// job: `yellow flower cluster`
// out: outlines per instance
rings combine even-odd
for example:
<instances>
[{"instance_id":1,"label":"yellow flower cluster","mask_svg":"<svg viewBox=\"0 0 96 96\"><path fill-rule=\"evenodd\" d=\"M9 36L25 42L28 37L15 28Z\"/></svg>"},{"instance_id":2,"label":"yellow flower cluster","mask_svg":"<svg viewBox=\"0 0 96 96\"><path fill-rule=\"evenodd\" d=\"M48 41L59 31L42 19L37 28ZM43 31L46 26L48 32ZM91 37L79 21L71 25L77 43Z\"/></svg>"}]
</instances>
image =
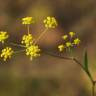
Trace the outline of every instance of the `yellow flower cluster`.
<instances>
[{"instance_id":1,"label":"yellow flower cluster","mask_svg":"<svg viewBox=\"0 0 96 96\"><path fill-rule=\"evenodd\" d=\"M12 58L11 57L13 53L13 52L12 48L8 47L7 47L3 49L2 50L0 55L1 59L2 57L5 62L8 58ZM0 42L2 43L6 42L4 41L10 36L6 33L8 32L2 31L0 33Z\"/></svg>"},{"instance_id":2,"label":"yellow flower cluster","mask_svg":"<svg viewBox=\"0 0 96 96\"><path fill-rule=\"evenodd\" d=\"M24 43L27 48L29 46L32 45L33 41L33 37L32 34L27 34L29 35L24 35L22 38L21 44L22 43L23 45Z\"/></svg>"},{"instance_id":3,"label":"yellow flower cluster","mask_svg":"<svg viewBox=\"0 0 96 96\"><path fill-rule=\"evenodd\" d=\"M58 24L57 23L56 19L53 17L47 17L44 21L45 27L48 28L53 28L57 27Z\"/></svg>"},{"instance_id":4,"label":"yellow flower cluster","mask_svg":"<svg viewBox=\"0 0 96 96\"><path fill-rule=\"evenodd\" d=\"M64 39L64 44L59 45L58 48L61 53L62 51L63 53L64 49L68 48L72 48L78 46L80 43L80 39L75 36L75 32L69 32L69 34L67 35L62 36L63 41Z\"/></svg>"},{"instance_id":5,"label":"yellow flower cluster","mask_svg":"<svg viewBox=\"0 0 96 96\"><path fill-rule=\"evenodd\" d=\"M34 23L34 21L33 17L25 17L23 18L22 19L22 24L26 25Z\"/></svg>"},{"instance_id":6,"label":"yellow flower cluster","mask_svg":"<svg viewBox=\"0 0 96 96\"><path fill-rule=\"evenodd\" d=\"M26 55L29 56L30 56L30 60L32 60L32 58L40 56L40 52L39 54L40 50L38 46L34 44L35 40L34 42L32 34L29 33L29 26L28 28L28 34L27 35L23 35L22 39L21 44L24 44L26 52ZM34 23L33 17L24 17L26 18L22 18L22 24L25 24L26 25Z\"/></svg>"},{"instance_id":7,"label":"yellow flower cluster","mask_svg":"<svg viewBox=\"0 0 96 96\"><path fill-rule=\"evenodd\" d=\"M2 58L3 58L4 61L6 61L9 57L10 59L14 51L11 49L13 48L7 47L3 49L2 48L2 52L0 56Z\"/></svg>"},{"instance_id":8,"label":"yellow flower cluster","mask_svg":"<svg viewBox=\"0 0 96 96\"><path fill-rule=\"evenodd\" d=\"M38 46L36 45L34 45L33 38L32 34L27 34L29 35L24 35L22 39L21 43L25 45L26 55L29 56L30 56L30 60L31 60L35 57L36 57L40 56L39 51L40 53L40 50Z\"/></svg>"},{"instance_id":9,"label":"yellow flower cluster","mask_svg":"<svg viewBox=\"0 0 96 96\"><path fill-rule=\"evenodd\" d=\"M36 57L40 56L39 51L40 53L40 50L38 46L36 45L32 45L26 48L26 55L30 56L30 60L31 60Z\"/></svg>"},{"instance_id":10,"label":"yellow flower cluster","mask_svg":"<svg viewBox=\"0 0 96 96\"><path fill-rule=\"evenodd\" d=\"M10 36L6 33L8 32L5 32L1 31L0 34L0 42L4 43L4 41Z\"/></svg>"}]
</instances>

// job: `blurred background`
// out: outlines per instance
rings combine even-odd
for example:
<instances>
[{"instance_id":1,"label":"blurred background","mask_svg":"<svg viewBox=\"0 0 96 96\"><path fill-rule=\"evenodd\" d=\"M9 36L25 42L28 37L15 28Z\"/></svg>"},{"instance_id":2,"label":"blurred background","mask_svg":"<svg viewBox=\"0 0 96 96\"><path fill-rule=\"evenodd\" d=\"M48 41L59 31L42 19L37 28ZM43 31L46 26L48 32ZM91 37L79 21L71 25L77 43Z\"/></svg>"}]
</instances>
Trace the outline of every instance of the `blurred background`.
<instances>
[{"instance_id":1,"label":"blurred background","mask_svg":"<svg viewBox=\"0 0 96 96\"><path fill-rule=\"evenodd\" d=\"M17 43L21 41L21 36L27 31L25 26L21 24L21 18L24 17L28 16L32 16L35 18L36 22L35 24L31 26L30 30L34 37L38 37L44 29L43 20L45 18L48 16L54 16L57 20L59 25L56 29L48 30L46 34L44 35L38 43L42 49L53 54L59 54L57 50L57 45L60 44L62 35L67 33L70 31L72 31L76 32L79 36L81 40L81 44L74 52L74 56L76 56L80 62L83 62L83 52L84 48L87 48L88 52L89 61L89 65L90 71L95 81L96 77L96 0L0 0L0 30L6 31L10 34L10 38L9 42L17 42ZM91 83L89 79L86 75L84 71L78 65L72 61L65 60L53 57L49 55L42 53L41 57L39 58L33 59L31 62L29 59L25 54L26 53L21 53L19 54L15 54L15 56L10 60L5 63L0 61L0 96L91 96ZM13 46L12 47L16 50L18 50L22 48L17 48ZM65 52L64 56L68 55ZM6 43L5 46L7 45Z\"/></svg>"}]
</instances>

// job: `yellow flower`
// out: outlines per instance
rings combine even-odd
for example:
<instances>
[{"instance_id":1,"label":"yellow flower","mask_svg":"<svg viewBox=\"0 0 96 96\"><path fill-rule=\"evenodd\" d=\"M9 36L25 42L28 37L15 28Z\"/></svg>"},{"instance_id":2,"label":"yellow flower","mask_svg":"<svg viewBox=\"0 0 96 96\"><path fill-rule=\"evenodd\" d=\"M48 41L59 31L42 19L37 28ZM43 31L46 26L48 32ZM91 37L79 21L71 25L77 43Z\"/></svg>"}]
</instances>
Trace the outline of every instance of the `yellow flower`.
<instances>
[{"instance_id":1,"label":"yellow flower","mask_svg":"<svg viewBox=\"0 0 96 96\"><path fill-rule=\"evenodd\" d=\"M69 32L69 34L71 37L72 38L75 34L75 32Z\"/></svg>"},{"instance_id":2,"label":"yellow flower","mask_svg":"<svg viewBox=\"0 0 96 96\"><path fill-rule=\"evenodd\" d=\"M68 35L65 35L61 37L64 39L65 41L68 37Z\"/></svg>"},{"instance_id":3,"label":"yellow flower","mask_svg":"<svg viewBox=\"0 0 96 96\"><path fill-rule=\"evenodd\" d=\"M26 18L22 18L22 24L26 24L25 25L34 23L34 21L33 17L24 17Z\"/></svg>"},{"instance_id":4,"label":"yellow flower","mask_svg":"<svg viewBox=\"0 0 96 96\"><path fill-rule=\"evenodd\" d=\"M72 44L79 45L80 41L79 37L78 39L77 37L75 40L74 38L74 43Z\"/></svg>"},{"instance_id":5,"label":"yellow flower","mask_svg":"<svg viewBox=\"0 0 96 96\"><path fill-rule=\"evenodd\" d=\"M4 43L4 41L10 36L6 33L8 32L5 32L1 31L0 34L0 42Z\"/></svg>"},{"instance_id":6,"label":"yellow flower","mask_svg":"<svg viewBox=\"0 0 96 96\"><path fill-rule=\"evenodd\" d=\"M47 17L44 21L45 27L48 28L53 28L57 27L58 24L57 23L56 19L53 17Z\"/></svg>"},{"instance_id":7,"label":"yellow flower","mask_svg":"<svg viewBox=\"0 0 96 96\"><path fill-rule=\"evenodd\" d=\"M66 42L66 47L72 47L73 46L71 42Z\"/></svg>"},{"instance_id":8,"label":"yellow flower","mask_svg":"<svg viewBox=\"0 0 96 96\"><path fill-rule=\"evenodd\" d=\"M60 52L64 51L65 46L62 44L58 46L58 48Z\"/></svg>"},{"instance_id":9,"label":"yellow flower","mask_svg":"<svg viewBox=\"0 0 96 96\"><path fill-rule=\"evenodd\" d=\"M0 56L2 58L3 58L4 61L6 61L9 57L10 59L14 51L11 49L13 48L7 47L3 49L2 48L2 52Z\"/></svg>"},{"instance_id":10,"label":"yellow flower","mask_svg":"<svg viewBox=\"0 0 96 96\"><path fill-rule=\"evenodd\" d=\"M65 49L68 49L70 53L70 49L71 51L72 49L73 48L78 45L79 45L80 41L80 39L78 38L74 38L75 34L75 32L69 32L69 35L63 35L62 38L64 40L64 44L59 45L58 47L60 52L61 52ZM70 38L71 36L71 40ZM66 39L67 39L67 40L66 41Z\"/></svg>"},{"instance_id":11,"label":"yellow flower","mask_svg":"<svg viewBox=\"0 0 96 96\"><path fill-rule=\"evenodd\" d=\"M24 43L26 47L30 46L33 42L33 38L31 34L27 34L29 35L24 35L22 38L21 44L22 43L23 45Z\"/></svg>"},{"instance_id":12,"label":"yellow flower","mask_svg":"<svg viewBox=\"0 0 96 96\"><path fill-rule=\"evenodd\" d=\"M39 47L36 45L32 45L26 48L26 55L30 56L30 60L31 60L36 57L40 56L40 52L39 54L40 50Z\"/></svg>"}]
</instances>

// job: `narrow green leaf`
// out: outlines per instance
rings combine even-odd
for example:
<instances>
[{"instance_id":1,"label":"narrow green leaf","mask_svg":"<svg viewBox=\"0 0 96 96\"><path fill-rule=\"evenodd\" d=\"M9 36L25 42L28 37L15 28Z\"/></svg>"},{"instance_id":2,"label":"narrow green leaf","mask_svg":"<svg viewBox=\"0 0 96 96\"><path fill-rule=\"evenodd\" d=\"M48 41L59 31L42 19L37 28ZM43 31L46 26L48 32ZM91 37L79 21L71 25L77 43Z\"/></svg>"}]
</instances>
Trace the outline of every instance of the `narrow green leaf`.
<instances>
[{"instance_id":1,"label":"narrow green leaf","mask_svg":"<svg viewBox=\"0 0 96 96\"><path fill-rule=\"evenodd\" d=\"M84 67L87 72L88 72L88 59L87 50L85 50L84 53Z\"/></svg>"},{"instance_id":2,"label":"narrow green leaf","mask_svg":"<svg viewBox=\"0 0 96 96\"><path fill-rule=\"evenodd\" d=\"M85 50L84 53L84 68L92 82L93 82L93 81L92 77L88 68L88 59L87 50Z\"/></svg>"}]
</instances>

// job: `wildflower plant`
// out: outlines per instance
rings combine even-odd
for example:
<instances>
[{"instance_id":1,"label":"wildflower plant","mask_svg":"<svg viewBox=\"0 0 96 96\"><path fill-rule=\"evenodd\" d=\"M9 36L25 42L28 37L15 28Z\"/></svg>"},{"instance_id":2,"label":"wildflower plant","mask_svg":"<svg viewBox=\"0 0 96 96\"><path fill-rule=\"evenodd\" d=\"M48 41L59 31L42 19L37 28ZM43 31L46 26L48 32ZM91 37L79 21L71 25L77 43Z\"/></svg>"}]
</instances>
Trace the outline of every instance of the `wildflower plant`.
<instances>
[{"instance_id":1,"label":"wildflower plant","mask_svg":"<svg viewBox=\"0 0 96 96\"><path fill-rule=\"evenodd\" d=\"M32 45L33 41L33 38L32 34L26 34L28 35L23 35L21 43L25 45L27 47L31 45Z\"/></svg>"},{"instance_id":2,"label":"wildflower plant","mask_svg":"<svg viewBox=\"0 0 96 96\"><path fill-rule=\"evenodd\" d=\"M8 32L0 31L0 42L3 43L4 43L5 40L8 39L9 35L6 33Z\"/></svg>"},{"instance_id":3,"label":"wildflower plant","mask_svg":"<svg viewBox=\"0 0 96 96\"><path fill-rule=\"evenodd\" d=\"M62 52L66 50L67 48L70 52L70 50L79 46L81 40L77 37L75 35L77 34L74 32L69 32L69 33L62 36L63 42L65 43L58 45L58 48L61 53Z\"/></svg>"},{"instance_id":4,"label":"wildflower plant","mask_svg":"<svg viewBox=\"0 0 96 96\"><path fill-rule=\"evenodd\" d=\"M22 43L25 47L25 51L27 56L30 56L30 60L32 60L32 59L37 57L40 56L40 52L39 54L40 50L38 44L37 46L33 38L32 34L30 34L29 30L30 32L29 25L30 25L34 23L35 23L33 17L26 17L22 19L22 24L28 25L26 26L28 27L27 34L24 34L22 38L21 45Z\"/></svg>"},{"instance_id":5,"label":"wildflower plant","mask_svg":"<svg viewBox=\"0 0 96 96\"><path fill-rule=\"evenodd\" d=\"M27 25L34 23L34 21L33 17L25 17L23 18L22 19L22 24Z\"/></svg>"},{"instance_id":6,"label":"wildflower plant","mask_svg":"<svg viewBox=\"0 0 96 96\"><path fill-rule=\"evenodd\" d=\"M11 56L12 56L14 52L11 47L7 47L3 49L2 49L0 57L3 58L4 62L5 61L9 58L11 58Z\"/></svg>"},{"instance_id":7,"label":"wildflower plant","mask_svg":"<svg viewBox=\"0 0 96 96\"><path fill-rule=\"evenodd\" d=\"M16 51L13 51L13 49L7 46L6 48L2 49L1 56L3 59L5 61L10 58L12 58L10 57L14 54L12 53L16 54L14 53L24 52L26 52L24 53L28 56L30 56L30 60L32 60L32 59L37 57L41 55L40 54L41 50L37 44L38 42L47 31L48 29L57 27L58 24L57 23L56 19L53 17L49 17L51 16L47 17L48 18L44 19L43 24L44 22L45 29L36 40L30 32L30 26L35 23L35 21L33 17L25 17L21 19L21 24L23 25L27 25L24 27L27 27L27 33L23 34L22 38L21 39L21 43L19 44L17 44L13 42L10 43L14 46L24 47L23 48L23 50L18 51L14 52ZM5 32L1 31L0 34L0 42L3 43L4 43L7 38L8 40L9 34L8 36L7 32Z\"/></svg>"},{"instance_id":8,"label":"wildflower plant","mask_svg":"<svg viewBox=\"0 0 96 96\"><path fill-rule=\"evenodd\" d=\"M44 23L46 28L53 28L57 27L58 24L57 23L56 19L53 17L46 17L48 18L44 19Z\"/></svg>"},{"instance_id":9,"label":"wildflower plant","mask_svg":"<svg viewBox=\"0 0 96 96\"><path fill-rule=\"evenodd\" d=\"M13 48L4 45L9 36L8 32L2 31L0 31L0 43L4 46L5 46L0 52L0 56L2 60L7 61L7 59L10 59L14 54L22 52L25 52L25 55L29 57L31 61L32 60L37 57L41 56L42 49L38 46L38 43L39 41L42 37L46 33L48 29L53 29L57 27L58 25L57 20L53 17L48 16L48 17L43 20L44 26L45 26L45 30L40 34L38 38L33 38L35 37L31 34L30 30L30 26L35 23L35 21L33 17L25 17L21 19L22 24L27 26L24 27L27 27L27 33L24 33L21 39L21 42L18 44L13 42L9 43L13 45L11 46L15 46L22 47L23 49L18 51L14 51ZM65 34L61 37L63 41L62 43L57 46L58 49L60 53L61 55L61 53L66 51L67 49L70 54L70 50L77 48L79 45L80 47L80 43L82 43L80 39L77 35L76 32L67 32L69 33ZM89 70L88 63L88 59L87 52L85 49L84 54L84 64L80 63L74 56L68 57L64 57L59 55L59 56L55 54L50 54L52 53L44 52L48 55L53 56L59 58L70 60L74 61L77 64L84 70L86 74L89 78L91 82L92 86L92 96L95 96L95 86L96 82L93 78Z\"/></svg>"},{"instance_id":10,"label":"wildflower plant","mask_svg":"<svg viewBox=\"0 0 96 96\"><path fill-rule=\"evenodd\" d=\"M30 56L30 60L31 60L36 57L40 56L40 50L38 46L36 45L32 45L26 48L26 55L29 56Z\"/></svg>"}]
</instances>

